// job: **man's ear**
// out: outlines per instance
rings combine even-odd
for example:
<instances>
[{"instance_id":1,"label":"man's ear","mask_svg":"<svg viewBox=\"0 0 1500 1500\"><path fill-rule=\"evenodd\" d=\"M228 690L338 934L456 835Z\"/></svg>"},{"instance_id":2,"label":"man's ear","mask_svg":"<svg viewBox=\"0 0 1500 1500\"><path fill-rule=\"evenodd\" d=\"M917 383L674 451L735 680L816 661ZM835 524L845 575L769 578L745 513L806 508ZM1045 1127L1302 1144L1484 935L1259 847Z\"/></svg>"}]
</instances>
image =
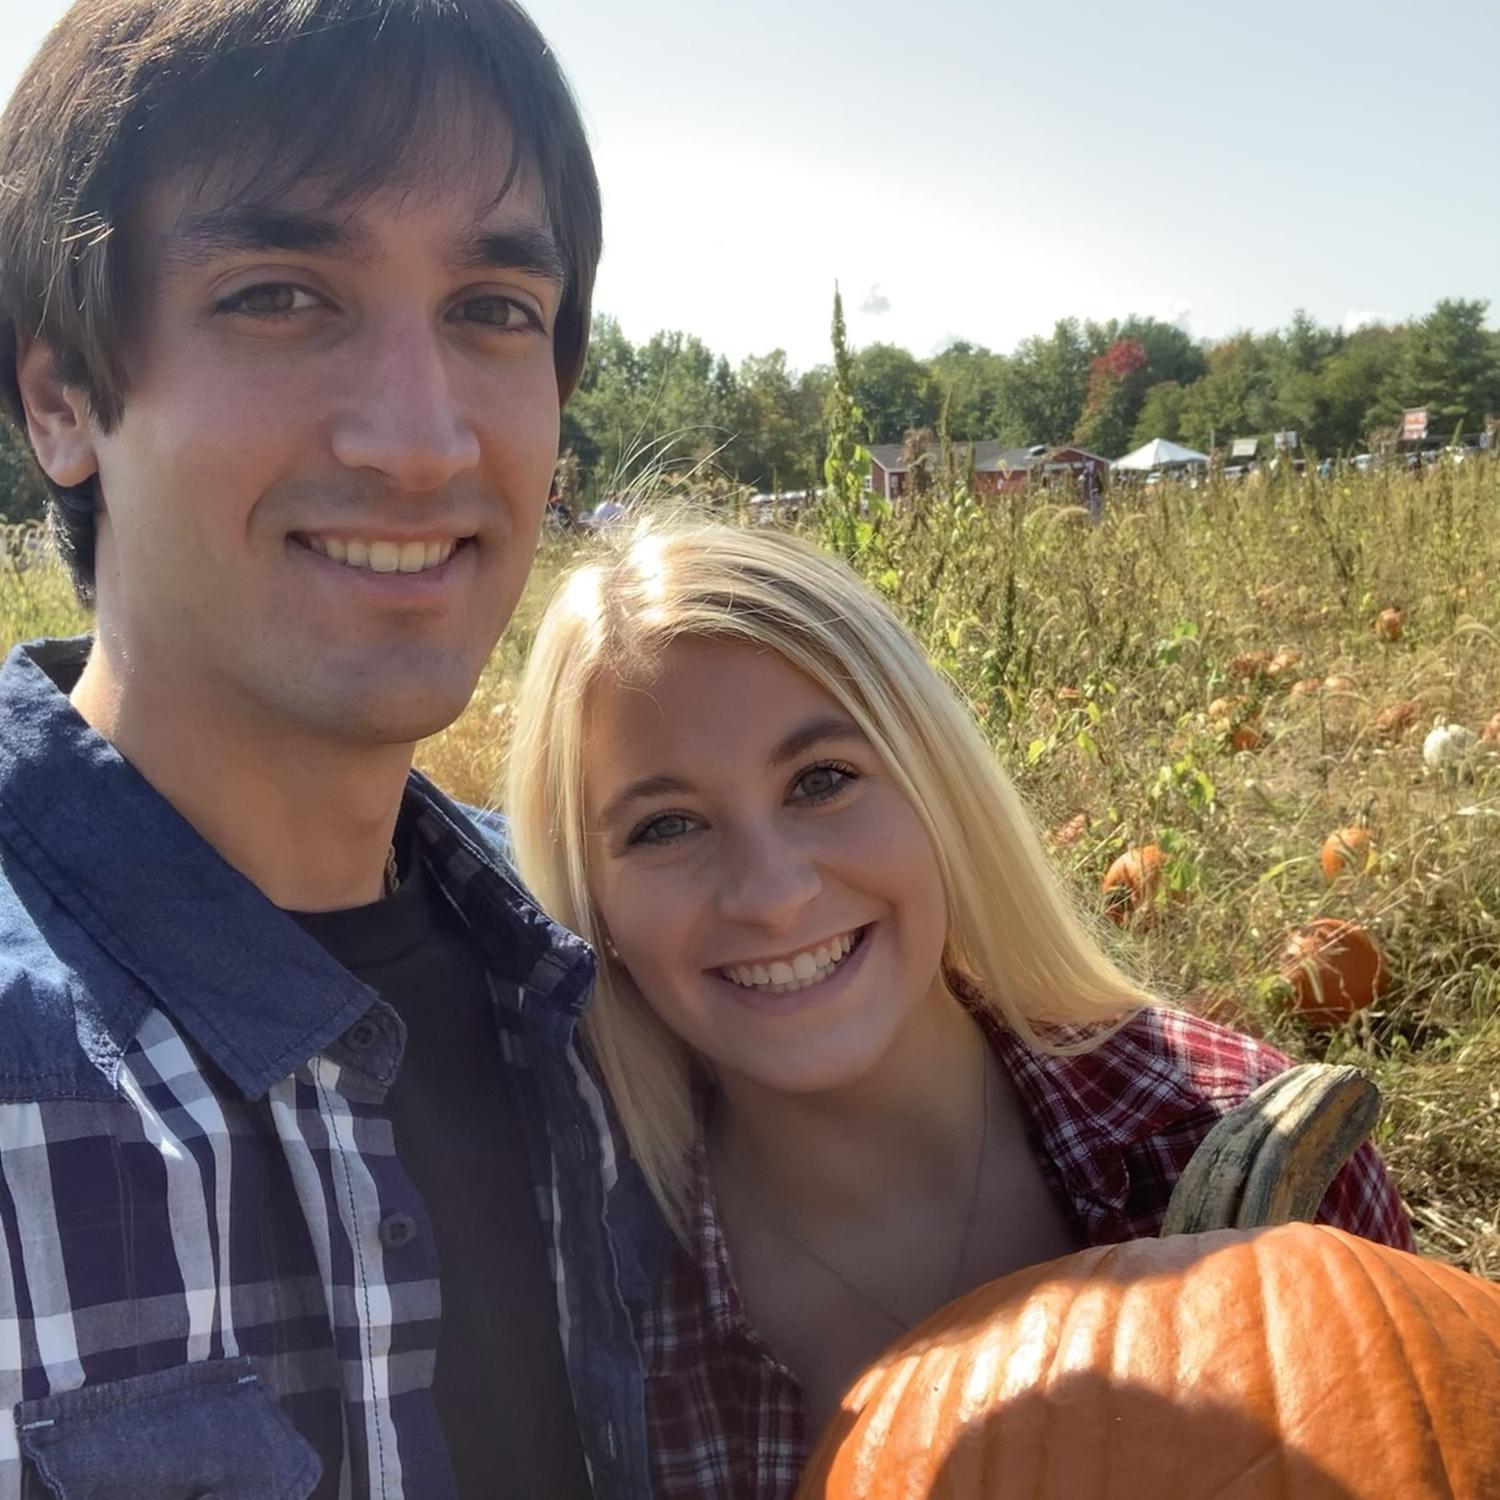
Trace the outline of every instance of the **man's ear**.
<instances>
[{"instance_id":1,"label":"man's ear","mask_svg":"<svg viewBox=\"0 0 1500 1500\"><path fill-rule=\"evenodd\" d=\"M40 466L55 485L68 489L82 484L97 474L98 466L89 401L84 391L60 380L54 353L36 338L17 337L17 380L25 410L28 433Z\"/></svg>"}]
</instances>

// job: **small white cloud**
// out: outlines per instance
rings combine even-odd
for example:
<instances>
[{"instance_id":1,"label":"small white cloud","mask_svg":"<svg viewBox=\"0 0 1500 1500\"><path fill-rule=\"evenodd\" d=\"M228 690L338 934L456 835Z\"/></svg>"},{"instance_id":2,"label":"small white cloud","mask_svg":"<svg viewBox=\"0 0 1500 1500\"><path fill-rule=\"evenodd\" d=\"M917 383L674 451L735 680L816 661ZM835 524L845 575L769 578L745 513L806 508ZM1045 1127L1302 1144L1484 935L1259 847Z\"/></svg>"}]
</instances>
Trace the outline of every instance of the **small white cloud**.
<instances>
[{"instance_id":1,"label":"small white cloud","mask_svg":"<svg viewBox=\"0 0 1500 1500\"><path fill-rule=\"evenodd\" d=\"M1133 307L1132 311L1175 326L1185 334L1192 335L1192 306L1183 299L1167 294L1146 297L1141 304Z\"/></svg>"},{"instance_id":2,"label":"small white cloud","mask_svg":"<svg viewBox=\"0 0 1500 1500\"><path fill-rule=\"evenodd\" d=\"M1362 328L1376 324L1391 324L1397 320L1391 315L1373 310L1348 310L1344 316L1342 326L1344 333L1351 334Z\"/></svg>"},{"instance_id":3,"label":"small white cloud","mask_svg":"<svg viewBox=\"0 0 1500 1500\"><path fill-rule=\"evenodd\" d=\"M890 299L884 293L878 283L871 286L865 295L860 305L861 313L878 316L889 312L891 307Z\"/></svg>"}]
</instances>

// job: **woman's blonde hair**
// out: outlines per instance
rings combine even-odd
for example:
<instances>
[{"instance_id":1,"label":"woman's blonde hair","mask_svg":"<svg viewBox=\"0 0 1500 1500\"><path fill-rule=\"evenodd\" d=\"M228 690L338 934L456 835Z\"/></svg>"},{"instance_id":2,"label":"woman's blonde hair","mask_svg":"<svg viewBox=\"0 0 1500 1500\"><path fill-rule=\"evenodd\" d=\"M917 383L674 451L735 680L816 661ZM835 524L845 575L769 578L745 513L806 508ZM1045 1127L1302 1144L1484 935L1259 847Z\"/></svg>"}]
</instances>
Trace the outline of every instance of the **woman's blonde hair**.
<instances>
[{"instance_id":1,"label":"woman's blonde hair","mask_svg":"<svg viewBox=\"0 0 1500 1500\"><path fill-rule=\"evenodd\" d=\"M1045 1035L1053 1026L1109 1027L1153 998L1122 973L1091 937L1054 873L1022 802L963 705L892 612L842 562L789 534L704 521L647 521L604 543L606 555L568 574L545 613L516 700L505 800L519 872L549 914L600 949L606 936L591 899L583 765L591 687L605 673L627 677L680 637L711 637L771 650L819 685L859 726L925 823L941 870L949 914L944 971L1031 1045L1047 1051L1079 1051L1108 1033ZM689 1158L695 1135L691 1051L655 1015L618 963L603 962L585 1023L632 1149L673 1227L685 1234L689 1209Z\"/></svg>"}]
</instances>

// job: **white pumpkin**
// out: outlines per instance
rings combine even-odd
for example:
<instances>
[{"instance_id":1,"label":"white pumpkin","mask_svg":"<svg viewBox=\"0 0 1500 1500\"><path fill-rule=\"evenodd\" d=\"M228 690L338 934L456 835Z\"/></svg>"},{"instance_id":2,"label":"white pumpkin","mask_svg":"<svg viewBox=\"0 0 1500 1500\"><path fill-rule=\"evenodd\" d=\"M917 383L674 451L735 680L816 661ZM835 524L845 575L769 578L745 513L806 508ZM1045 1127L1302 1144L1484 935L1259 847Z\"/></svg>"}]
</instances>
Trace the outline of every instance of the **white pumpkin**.
<instances>
[{"instance_id":1,"label":"white pumpkin","mask_svg":"<svg viewBox=\"0 0 1500 1500\"><path fill-rule=\"evenodd\" d=\"M1478 737L1473 731L1462 725L1448 725L1443 715L1438 715L1424 740L1422 754L1424 764L1428 771L1450 780L1455 779L1468 761L1478 743Z\"/></svg>"}]
</instances>

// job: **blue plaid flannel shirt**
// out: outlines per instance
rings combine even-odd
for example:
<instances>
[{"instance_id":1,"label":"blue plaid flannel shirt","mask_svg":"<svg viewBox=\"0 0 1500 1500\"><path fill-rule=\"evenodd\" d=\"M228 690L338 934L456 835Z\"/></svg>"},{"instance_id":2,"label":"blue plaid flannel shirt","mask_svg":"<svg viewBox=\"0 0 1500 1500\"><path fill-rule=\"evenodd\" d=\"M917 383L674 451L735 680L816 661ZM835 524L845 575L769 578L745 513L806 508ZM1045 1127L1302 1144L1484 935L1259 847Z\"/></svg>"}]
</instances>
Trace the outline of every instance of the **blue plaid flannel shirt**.
<instances>
[{"instance_id":1,"label":"blue plaid flannel shirt","mask_svg":"<svg viewBox=\"0 0 1500 1500\"><path fill-rule=\"evenodd\" d=\"M59 685L82 664L82 642L15 649L0 670L0 1497L304 1497L442 1500L455 1492L430 1392L440 1310L438 1271L423 1206L397 1158L382 1099L400 1064L401 1024L392 1011L228 866L142 778L74 713ZM414 774L405 806L442 887L469 923L492 975L507 1087L518 1095L553 1267L561 1332L591 1477L600 1500L649 1495L638 1356L623 1298L640 1294L656 1215L638 1172L617 1152L609 1108L574 1038L593 972L589 950L549 921L515 884L474 820Z\"/></svg>"}]
</instances>

